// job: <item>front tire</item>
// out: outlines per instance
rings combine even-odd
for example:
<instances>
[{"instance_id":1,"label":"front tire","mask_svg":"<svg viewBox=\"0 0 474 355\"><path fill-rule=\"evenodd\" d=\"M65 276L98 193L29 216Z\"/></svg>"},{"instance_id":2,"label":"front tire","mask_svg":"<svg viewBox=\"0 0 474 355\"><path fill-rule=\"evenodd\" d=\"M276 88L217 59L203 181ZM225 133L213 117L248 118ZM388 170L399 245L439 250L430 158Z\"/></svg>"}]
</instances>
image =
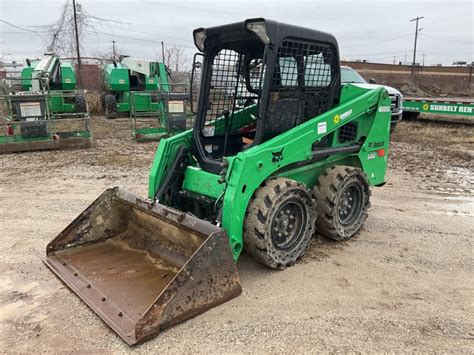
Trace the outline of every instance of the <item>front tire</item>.
<instances>
[{"instance_id":1,"label":"front tire","mask_svg":"<svg viewBox=\"0 0 474 355\"><path fill-rule=\"evenodd\" d=\"M317 231L322 235L331 239L338 241L348 240L352 237L360 230L368 215L368 209L370 205L370 191L366 176L361 169L347 166L334 166L326 170L318 179L318 184L313 188L313 193L316 198L317 206L318 218L316 222Z\"/></svg>"},{"instance_id":2,"label":"front tire","mask_svg":"<svg viewBox=\"0 0 474 355\"><path fill-rule=\"evenodd\" d=\"M316 217L314 203L310 193L304 185L293 180L282 178L273 178L267 180L264 185L258 188L249 204L244 224L244 240L245 250L259 262L274 269L283 269L294 264L304 253L310 243L314 230L314 225Z\"/></svg>"},{"instance_id":3,"label":"front tire","mask_svg":"<svg viewBox=\"0 0 474 355\"><path fill-rule=\"evenodd\" d=\"M104 97L105 111L105 115L107 119L114 119L118 116L117 109L116 99L114 95L112 94L106 94Z\"/></svg>"},{"instance_id":4,"label":"front tire","mask_svg":"<svg viewBox=\"0 0 474 355\"><path fill-rule=\"evenodd\" d=\"M85 95L81 93L77 93L74 98L75 108L75 112L78 113L85 113L87 112L87 108L86 99Z\"/></svg>"}]
</instances>

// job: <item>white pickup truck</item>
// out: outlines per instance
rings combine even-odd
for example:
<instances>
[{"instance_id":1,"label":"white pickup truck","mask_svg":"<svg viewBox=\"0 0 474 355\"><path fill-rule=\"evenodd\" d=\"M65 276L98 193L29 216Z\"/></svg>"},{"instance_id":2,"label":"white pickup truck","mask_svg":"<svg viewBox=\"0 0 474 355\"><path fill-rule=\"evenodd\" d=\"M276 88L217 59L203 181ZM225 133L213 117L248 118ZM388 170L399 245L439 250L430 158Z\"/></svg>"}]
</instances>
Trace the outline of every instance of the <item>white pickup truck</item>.
<instances>
[{"instance_id":1,"label":"white pickup truck","mask_svg":"<svg viewBox=\"0 0 474 355\"><path fill-rule=\"evenodd\" d=\"M387 90L389 95L391 99L391 127L390 129L393 133L397 124L402 118L402 112L403 97L401 93L396 89L392 87L384 85L378 85L371 81L369 83L358 73L354 69L347 66L341 66L341 84L343 85L349 83L356 84L363 87L368 88L373 88L383 86Z\"/></svg>"}]
</instances>

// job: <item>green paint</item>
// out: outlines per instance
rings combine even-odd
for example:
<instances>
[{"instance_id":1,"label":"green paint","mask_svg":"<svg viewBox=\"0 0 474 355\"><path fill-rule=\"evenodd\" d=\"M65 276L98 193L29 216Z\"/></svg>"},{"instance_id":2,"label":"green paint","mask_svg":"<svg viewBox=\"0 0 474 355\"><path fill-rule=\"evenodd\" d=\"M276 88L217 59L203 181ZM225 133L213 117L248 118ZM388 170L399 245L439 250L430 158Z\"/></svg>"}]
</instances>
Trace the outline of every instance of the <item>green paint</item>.
<instances>
[{"instance_id":1,"label":"green paint","mask_svg":"<svg viewBox=\"0 0 474 355\"><path fill-rule=\"evenodd\" d=\"M189 165L185 172L183 189L204 195L215 199L222 195L223 207L222 226L228 234L235 261L239 257L243 244L242 234L245 215L249 201L257 188L270 176L285 176L304 183L309 189L315 185L318 176L328 167L335 164L340 164L360 167L366 172L370 185L379 185L384 183L387 156L389 145L390 101L385 88L367 89L348 84L342 88L340 105L272 139L227 158L229 163L226 176L226 183L220 184L216 181L217 175L206 173L199 169L190 154L189 161L194 162ZM339 142L335 133L337 129L349 122L356 122L358 126L358 138L367 137L359 153L353 154L337 154L302 167L294 167L294 163L307 163L311 161L313 144L325 137L329 137L330 147L339 147L349 144ZM161 141L151 168L149 180L149 198L153 199L169 168L172 164L181 145L190 149L192 134L191 130ZM278 162L272 162L272 152L283 150L283 159ZM252 108L238 112L239 115L247 115L250 121ZM216 130L221 122L216 120Z\"/></svg>"}]
</instances>

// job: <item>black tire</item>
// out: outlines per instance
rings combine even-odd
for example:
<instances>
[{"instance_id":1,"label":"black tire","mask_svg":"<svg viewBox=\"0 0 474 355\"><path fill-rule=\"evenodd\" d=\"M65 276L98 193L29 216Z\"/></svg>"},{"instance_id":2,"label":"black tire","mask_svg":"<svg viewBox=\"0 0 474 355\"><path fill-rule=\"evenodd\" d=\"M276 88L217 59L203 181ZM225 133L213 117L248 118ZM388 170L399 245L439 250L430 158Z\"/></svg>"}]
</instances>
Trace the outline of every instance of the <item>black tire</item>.
<instances>
[{"instance_id":1,"label":"black tire","mask_svg":"<svg viewBox=\"0 0 474 355\"><path fill-rule=\"evenodd\" d=\"M106 94L104 97L105 115L107 119L114 119L118 116L117 109L116 99L114 95L112 94Z\"/></svg>"},{"instance_id":2,"label":"black tire","mask_svg":"<svg viewBox=\"0 0 474 355\"><path fill-rule=\"evenodd\" d=\"M157 103L159 102L159 98L157 94L156 93L152 93L151 96L151 102L153 103Z\"/></svg>"},{"instance_id":3,"label":"black tire","mask_svg":"<svg viewBox=\"0 0 474 355\"><path fill-rule=\"evenodd\" d=\"M316 222L316 228L317 232L326 237L339 241L347 240L352 237L360 230L368 215L368 209L370 206L370 191L366 176L361 169L347 166L334 166L326 170L318 179L318 183L313 189L313 193L316 199L316 203L318 215Z\"/></svg>"},{"instance_id":4,"label":"black tire","mask_svg":"<svg viewBox=\"0 0 474 355\"><path fill-rule=\"evenodd\" d=\"M100 97L101 107L104 113L105 113L105 97L107 94L102 92L100 95Z\"/></svg>"},{"instance_id":5,"label":"black tire","mask_svg":"<svg viewBox=\"0 0 474 355\"><path fill-rule=\"evenodd\" d=\"M74 98L75 108L75 112L78 113L85 113L87 112L87 108L86 99L85 95L81 93L77 93Z\"/></svg>"},{"instance_id":6,"label":"black tire","mask_svg":"<svg viewBox=\"0 0 474 355\"><path fill-rule=\"evenodd\" d=\"M274 178L266 180L264 185L258 188L249 204L244 224L244 242L245 250L259 262L271 268L280 269L293 265L304 253L309 245L314 232L314 225L316 217L314 202L310 193L303 184L286 178Z\"/></svg>"}]
</instances>

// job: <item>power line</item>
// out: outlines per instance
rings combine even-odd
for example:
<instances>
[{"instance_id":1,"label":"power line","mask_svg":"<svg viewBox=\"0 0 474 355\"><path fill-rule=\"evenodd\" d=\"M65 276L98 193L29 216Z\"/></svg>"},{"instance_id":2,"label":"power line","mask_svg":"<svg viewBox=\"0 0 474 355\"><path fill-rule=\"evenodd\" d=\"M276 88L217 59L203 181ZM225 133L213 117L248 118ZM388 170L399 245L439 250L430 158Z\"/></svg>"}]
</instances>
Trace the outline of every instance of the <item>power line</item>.
<instances>
[{"instance_id":1,"label":"power line","mask_svg":"<svg viewBox=\"0 0 474 355\"><path fill-rule=\"evenodd\" d=\"M37 34L42 33L49 32L47 31L43 31L31 30L27 28L21 27L11 23L2 19L0 19L0 22L17 29L28 32Z\"/></svg>"},{"instance_id":2,"label":"power line","mask_svg":"<svg viewBox=\"0 0 474 355\"><path fill-rule=\"evenodd\" d=\"M470 41L466 41L454 40L446 38L436 36L424 33L423 32L423 36L446 41L460 43L466 43L471 44L474 42Z\"/></svg>"},{"instance_id":3,"label":"power line","mask_svg":"<svg viewBox=\"0 0 474 355\"><path fill-rule=\"evenodd\" d=\"M411 34L406 34L402 35L385 39L367 43L353 44L349 45L345 45L344 48L351 47L362 46L366 46L379 43L391 41L397 39L403 38L409 36L411 36Z\"/></svg>"}]
</instances>

